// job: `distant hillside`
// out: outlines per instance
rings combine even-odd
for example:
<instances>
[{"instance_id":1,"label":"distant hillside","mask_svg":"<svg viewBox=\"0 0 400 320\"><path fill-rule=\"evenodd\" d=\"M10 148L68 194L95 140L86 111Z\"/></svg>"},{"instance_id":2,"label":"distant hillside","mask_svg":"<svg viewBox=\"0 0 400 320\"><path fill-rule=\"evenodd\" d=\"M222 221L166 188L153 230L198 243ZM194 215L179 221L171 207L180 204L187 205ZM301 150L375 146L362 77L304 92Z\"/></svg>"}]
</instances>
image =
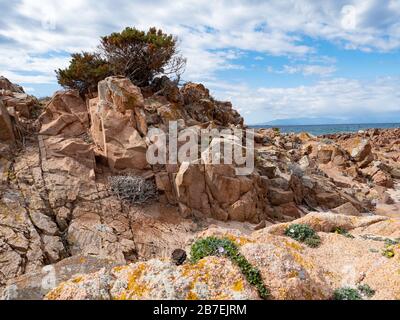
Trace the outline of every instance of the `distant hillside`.
<instances>
[{"instance_id":1,"label":"distant hillside","mask_svg":"<svg viewBox=\"0 0 400 320\"><path fill-rule=\"evenodd\" d=\"M250 125L257 126L278 126L309 125L344 124L371 124L375 123L379 124L386 123L400 123L400 106L399 111L395 111L378 115L368 113L357 115L357 117L341 118L330 117L300 118L278 119L272 121L260 123L252 124Z\"/></svg>"},{"instance_id":2,"label":"distant hillside","mask_svg":"<svg viewBox=\"0 0 400 320\"><path fill-rule=\"evenodd\" d=\"M291 125L310 125L331 124L342 124L347 122L342 119L332 118L294 118L290 119L279 119L268 122L255 124L254 125L259 126L263 126L265 125L270 126Z\"/></svg>"}]
</instances>

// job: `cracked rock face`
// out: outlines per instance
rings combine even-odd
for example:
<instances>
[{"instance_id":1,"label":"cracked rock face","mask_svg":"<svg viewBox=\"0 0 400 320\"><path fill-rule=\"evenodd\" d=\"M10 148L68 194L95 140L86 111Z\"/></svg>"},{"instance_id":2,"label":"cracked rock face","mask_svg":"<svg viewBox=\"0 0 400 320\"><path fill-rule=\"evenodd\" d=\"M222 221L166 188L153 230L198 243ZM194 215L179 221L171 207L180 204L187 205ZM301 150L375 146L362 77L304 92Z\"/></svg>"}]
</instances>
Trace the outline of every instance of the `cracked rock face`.
<instances>
[{"instance_id":1,"label":"cracked rock face","mask_svg":"<svg viewBox=\"0 0 400 320\"><path fill-rule=\"evenodd\" d=\"M377 291L376 298L395 299L399 297L398 262L398 247L394 246L394 259L383 257L384 242L376 239L399 239L400 194L399 189L400 151L399 130L372 130L357 134L316 137L306 134L282 135L271 129L261 129L256 136L256 169L250 176L236 176L233 166L190 163L154 166L148 164L144 156L147 149L145 134L150 127L165 129L169 120L178 120L178 130L220 127L243 128L243 120L229 103L216 101L202 85L190 83L180 88L166 78L161 78L148 87L138 88L125 78L111 77L99 83L99 97L85 102L75 91L57 92L47 104L44 113L40 117L41 129L26 136L22 145L18 129L21 114L13 116L0 98L0 294L2 299L42 299L46 294L48 299L220 299L257 299L257 291L249 285L237 267L224 257L209 257L195 265L186 263L178 266L169 260L174 250L188 249L195 239L209 235L227 236L238 244L243 255L260 270L265 283L275 299L329 299L334 289L345 284L367 283ZM109 177L128 174L154 179L159 195L158 200L140 205L132 205L120 200L109 188ZM291 221L308 224L318 232L323 240L320 248L311 249L284 236L283 231ZM344 228L356 237L352 239L331 232L336 227ZM0 86L19 94L18 89L0 79Z\"/></svg>"},{"instance_id":2,"label":"cracked rock face","mask_svg":"<svg viewBox=\"0 0 400 320\"><path fill-rule=\"evenodd\" d=\"M219 228L211 228L196 237L200 238L208 236L226 237L234 241L239 247L242 254L261 271L262 278L273 299L331 299L335 289L344 286L356 287L361 284L367 284L376 291L372 299L398 299L400 294L400 276L398 272L398 259L385 258L379 253L385 246L384 242L367 235L373 230L384 237L393 237L398 235L399 219L393 221L384 217L352 217L330 213L314 213L292 222L312 226L321 238L321 245L317 248L310 248L282 234L289 223L279 224L257 231L250 235L246 235L234 230ZM102 270L96 273L81 275L62 283L46 295L46 299L200 299L259 299L258 294L246 281L238 268L224 256L203 258L195 264L188 262L178 267L172 262L153 260L116 267L108 271ZM355 238L350 238L330 231L336 227L346 228ZM394 246L395 255L399 253L400 246Z\"/></svg>"}]
</instances>

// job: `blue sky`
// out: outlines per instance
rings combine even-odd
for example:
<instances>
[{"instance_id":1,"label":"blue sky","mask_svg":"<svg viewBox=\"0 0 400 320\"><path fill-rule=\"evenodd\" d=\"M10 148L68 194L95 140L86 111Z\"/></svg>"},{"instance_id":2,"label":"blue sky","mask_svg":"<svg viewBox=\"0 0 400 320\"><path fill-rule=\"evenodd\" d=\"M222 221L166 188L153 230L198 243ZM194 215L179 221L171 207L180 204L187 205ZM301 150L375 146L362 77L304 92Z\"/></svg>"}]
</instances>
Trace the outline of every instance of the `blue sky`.
<instances>
[{"instance_id":1,"label":"blue sky","mask_svg":"<svg viewBox=\"0 0 400 320\"><path fill-rule=\"evenodd\" d=\"M309 118L322 118L337 122L400 122L400 0L389 0L309 1L305 0L245 1L160 1L103 0L38 1L30 0L10 1L0 0L0 74L24 86L26 91L37 96L47 96L59 89L55 78L54 69L67 67L70 53L85 50L95 50L100 36L131 26L146 29L152 25L179 36L181 53L189 59L184 80L204 83L218 99L231 100L249 124L260 123L278 119Z\"/></svg>"}]
</instances>

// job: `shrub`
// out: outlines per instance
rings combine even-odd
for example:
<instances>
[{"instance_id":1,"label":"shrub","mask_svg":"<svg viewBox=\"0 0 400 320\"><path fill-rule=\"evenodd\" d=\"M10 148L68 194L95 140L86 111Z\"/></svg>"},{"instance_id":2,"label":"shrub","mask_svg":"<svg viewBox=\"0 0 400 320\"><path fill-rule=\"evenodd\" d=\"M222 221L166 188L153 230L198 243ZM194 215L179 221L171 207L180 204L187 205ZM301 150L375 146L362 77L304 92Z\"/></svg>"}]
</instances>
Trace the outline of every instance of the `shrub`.
<instances>
[{"instance_id":1,"label":"shrub","mask_svg":"<svg viewBox=\"0 0 400 320\"><path fill-rule=\"evenodd\" d=\"M78 90L81 96L83 96L88 93L96 92L97 88L98 82L102 80L111 74L110 66L106 60L102 59L99 55L94 53L83 52L72 54L72 58L67 69L60 69L56 70L57 79L59 84L65 88Z\"/></svg>"},{"instance_id":2,"label":"shrub","mask_svg":"<svg viewBox=\"0 0 400 320\"><path fill-rule=\"evenodd\" d=\"M166 34L155 28L151 28L146 32L133 28L128 27L121 32L117 32L107 36L102 37L100 48L102 52L111 66L114 74L126 76L135 84L139 86L146 85L158 74L175 74L179 78L186 64L186 60L178 54L177 47L177 39L171 35Z\"/></svg>"},{"instance_id":3,"label":"shrub","mask_svg":"<svg viewBox=\"0 0 400 320\"><path fill-rule=\"evenodd\" d=\"M346 237L354 239L353 238L355 237L349 233L346 229L340 227L336 227L334 228L333 228L332 232L338 234L342 235Z\"/></svg>"},{"instance_id":4,"label":"shrub","mask_svg":"<svg viewBox=\"0 0 400 320\"><path fill-rule=\"evenodd\" d=\"M357 288L361 294L365 296L370 298L371 297L375 294L375 290L371 289L371 287L367 284L359 284Z\"/></svg>"},{"instance_id":5,"label":"shrub","mask_svg":"<svg viewBox=\"0 0 400 320\"><path fill-rule=\"evenodd\" d=\"M285 231L285 235L288 236L297 241L302 242L309 246L314 248L319 246L321 241L320 237L318 235L312 228L307 225L303 224L293 224L288 227Z\"/></svg>"},{"instance_id":6,"label":"shrub","mask_svg":"<svg viewBox=\"0 0 400 320\"><path fill-rule=\"evenodd\" d=\"M146 32L133 28L128 27L121 32L117 32L101 38L99 49L98 53L85 52L71 54L72 58L69 66L65 69L57 69L56 73L59 84L65 88L76 89L83 95L96 91L98 82L111 75L121 75L129 78L135 85L142 86L148 85L151 80L157 75L161 74L168 75L175 75L178 83L186 64L186 59L179 54L177 47L177 38L167 34L155 28L151 28Z\"/></svg>"},{"instance_id":7,"label":"shrub","mask_svg":"<svg viewBox=\"0 0 400 320\"><path fill-rule=\"evenodd\" d=\"M127 202L131 204L140 204L156 198L158 194L157 188L153 180L147 180L142 177L138 176L113 176L109 177L109 181L110 191L122 201Z\"/></svg>"},{"instance_id":8,"label":"shrub","mask_svg":"<svg viewBox=\"0 0 400 320\"><path fill-rule=\"evenodd\" d=\"M386 245L382 252L382 255L388 258L393 258L395 254L395 253L392 246L388 245Z\"/></svg>"},{"instance_id":9,"label":"shrub","mask_svg":"<svg viewBox=\"0 0 400 320\"><path fill-rule=\"evenodd\" d=\"M348 287L341 287L343 288L336 289L334 292L334 300L362 300L362 298L358 290Z\"/></svg>"},{"instance_id":10,"label":"shrub","mask_svg":"<svg viewBox=\"0 0 400 320\"><path fill-rule=\"evenodd\" d=\"M207 237L199 240L194 243L191 248L191 259L192 263L196 263L201 259L208 256L222 256L224 255L230 258L239 268L250 284L256 287L261 298L267 299L269 295L269 291L264 284L259 270L250 264L246 258L239 252L239 249L235 243L226 238L221 239L214 237Z\"/></svg>"}]
</instances>

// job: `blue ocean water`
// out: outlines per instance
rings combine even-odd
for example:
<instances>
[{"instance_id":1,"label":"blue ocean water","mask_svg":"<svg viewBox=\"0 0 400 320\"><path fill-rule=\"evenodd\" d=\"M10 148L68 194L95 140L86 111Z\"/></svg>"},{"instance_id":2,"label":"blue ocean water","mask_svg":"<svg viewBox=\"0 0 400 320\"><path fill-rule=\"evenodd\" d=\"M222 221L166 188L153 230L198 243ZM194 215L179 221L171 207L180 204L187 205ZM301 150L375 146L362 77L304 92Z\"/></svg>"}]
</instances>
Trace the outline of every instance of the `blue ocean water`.
<instances>
[{"instance_id":1,"label":"blue ocean water","mask_svg":"<svg viewBox=\"0 0 400 320\"><path fill-rule=\"evenodd\" d=\"M314 125L286 125L278 126L280 125L270 126L263 125L257 126L249 126L254 129L263 128L279 128L281 133L294 133L307 132L313 135L318 135L340 133L347 133L356 132L360 130L364 130L374 128L400 128L400 123L385 123L381 124L376 123L372 124L336 124Z\"/></svg>"}]
</instances>

